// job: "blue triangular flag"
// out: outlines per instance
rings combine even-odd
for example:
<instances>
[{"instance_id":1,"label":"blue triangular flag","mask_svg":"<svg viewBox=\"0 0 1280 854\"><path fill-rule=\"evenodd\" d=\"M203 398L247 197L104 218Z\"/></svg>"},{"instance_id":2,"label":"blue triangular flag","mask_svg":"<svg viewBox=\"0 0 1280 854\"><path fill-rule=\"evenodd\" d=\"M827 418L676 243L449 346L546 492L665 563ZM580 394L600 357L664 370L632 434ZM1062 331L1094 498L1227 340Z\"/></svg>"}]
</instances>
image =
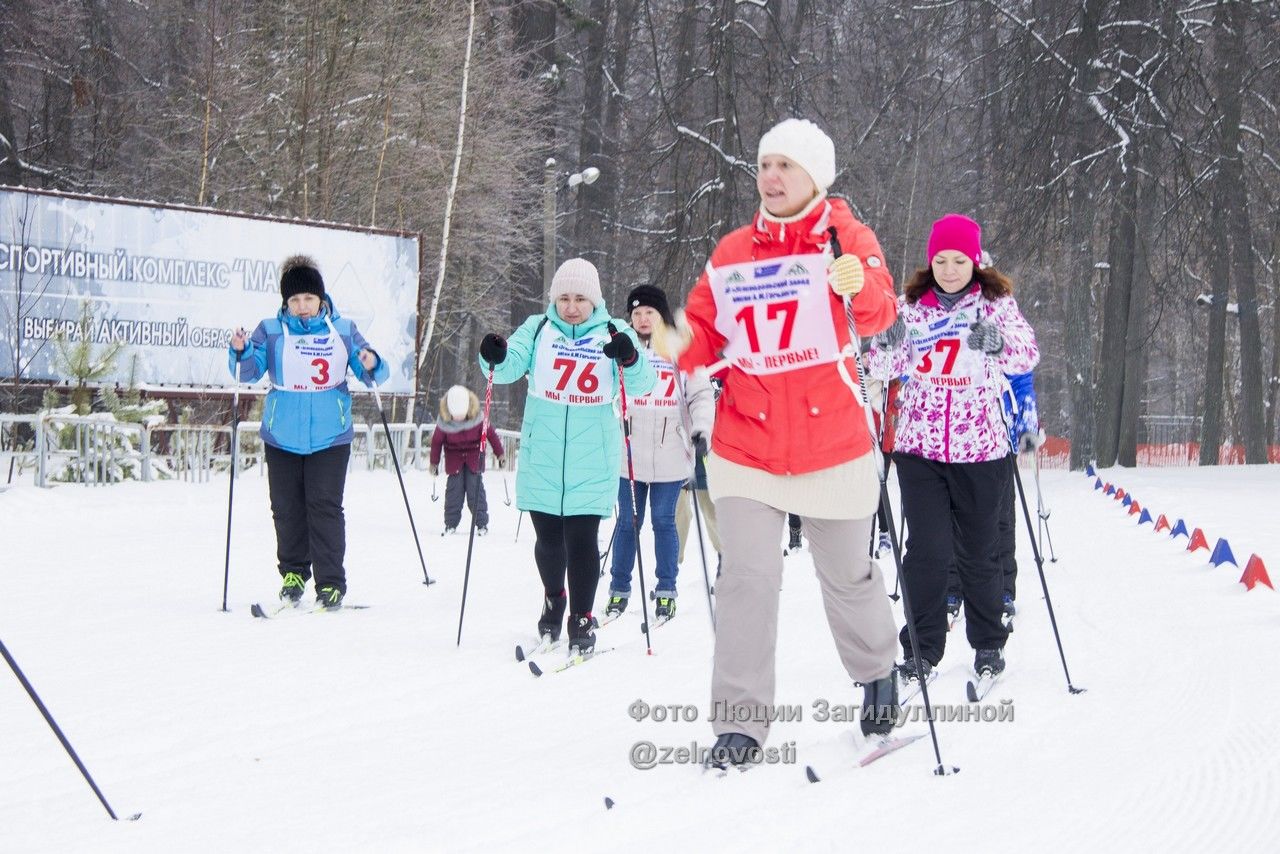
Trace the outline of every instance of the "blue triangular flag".
<instances>
[{"instance_id":1,"label":"blue triangular flag","mask_svg":"<svg viewBox=\"0 0 1280 854\"><path fill-rule=\"evenodd\" d=\"M1087 464L1085 471L1086 476L1096 476L1096 472L1092 464Z\"/></svg>"},{"instance_id":2,"label":"blue triangular flag","mask_svg":"<svg viewBox=\"0 0 1280 854\"><path fill-rule=\"evenodd\" d=\"M1179 518L1171 530L1169 536L1172 538L1179 536L1189 537L1189 532L1182 518Z\"/></svg>"},{"instance_id":3,"label":"blue triangular flag","mask_svg":"<svg viewBox=\"0 0 1280 854\"><path fill-rule=\"evenodd\" d=\"M1096 490L1101 490L1104 488L1104 484L1100 478L1096 478L1094 488Z\"/></svg>"},{"instance_id":4,"label":"blue triangular flag","mask_svg":"<svg viewBox=\"0 0 1280 854\"><path fill-rule=\"evenodd\" d=\"M1238 565L1229 545L1225 538L1219 538L1211 555L1210 562L1215 566L1219 566L1225 563L1230 563L1233 565Z\"/></svg>"},{"instance_id":5,"label":"blue triangular flag","mask_svg":"<svg viewBox=\"0 0 1280 854\"><path fill-rule=\"evenodd\" d=\"M1131 505L1132 499L1130 495L1126 493L1126 494L1122 500L1122 505L1127 506Z\"/></svg>"},{"instance_id":6,"label":"blue triangular flag","mask_svg":"<svg viewBox=\"0 0 1280 854\"><path fill-rule=\"evenodd\" d=\"M1138 521L1139 526L1145 523L1153 523L1153 519L1146 508L1142 508Z\"/></svg>"}]
</instances>

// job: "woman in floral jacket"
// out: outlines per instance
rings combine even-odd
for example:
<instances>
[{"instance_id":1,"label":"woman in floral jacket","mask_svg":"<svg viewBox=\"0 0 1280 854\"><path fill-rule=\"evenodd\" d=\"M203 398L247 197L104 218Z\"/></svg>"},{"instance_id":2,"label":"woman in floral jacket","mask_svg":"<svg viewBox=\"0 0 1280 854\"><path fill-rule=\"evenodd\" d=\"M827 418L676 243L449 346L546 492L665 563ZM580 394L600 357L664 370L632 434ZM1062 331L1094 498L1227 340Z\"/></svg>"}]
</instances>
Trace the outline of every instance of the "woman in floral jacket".
<instances>
[{"instance_id":1,"label":"woman in floral jacket","mask_svg":"<svg viewBox=\"0 0 1280 854\"><path fill-rule=\"evenodd\" d=\"M894 453L908 534L902 573L920 643L920 672L926 674L942 659L947 633L945 601L948 568L954 558L959 571L966 612L966 634L975 654L974 672L1000 673L1004 667L1003 649L1008 633L1001 622L1003 585L1001 569L995 557L1001 499L1010 490L1009 441L1000 398L1005 375L1029 372L1040 359L1034 333L1017 307L1009 280L993 268L981 266L981 231L977 221L951 213L935 222L926 248L929 266L916 272L900 297L899 323L874 339L870 357L871 373L885 380L903 376ZM906 660L900 671L905 678L915 678L917 662L910 660L908 631L899 633Z\"/></svg>"}]
</instances>

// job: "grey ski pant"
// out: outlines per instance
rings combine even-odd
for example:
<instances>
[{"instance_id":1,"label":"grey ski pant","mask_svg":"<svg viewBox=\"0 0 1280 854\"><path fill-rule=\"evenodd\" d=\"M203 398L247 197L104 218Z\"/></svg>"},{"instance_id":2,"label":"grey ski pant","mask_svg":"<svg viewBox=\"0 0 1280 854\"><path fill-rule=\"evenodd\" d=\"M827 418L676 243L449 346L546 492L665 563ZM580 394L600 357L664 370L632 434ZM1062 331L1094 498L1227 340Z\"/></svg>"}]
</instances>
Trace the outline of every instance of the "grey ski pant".
<instances>
[{"instance_id":1,"label":"grey ski pant","mask_svg":"<svg viewBox=\"0 0 1280 854\"><path fill-rule=\"evenodd\" d=\"M750 499L731 497L715 501L723 549L722 574L716 585L717 615L711 714L716 735L739 732L765 743L775 692L775 662L779 598L784 561L780 542L786 512ZM844 668L852 680L866 683L892 674L897 635L880 569L866 556L872 517L855 520L822 519L805 516L803 520L822 593L828 623ZM860 702L861 697L851 691L847 702Z\"/></svg>"}]
</instances>

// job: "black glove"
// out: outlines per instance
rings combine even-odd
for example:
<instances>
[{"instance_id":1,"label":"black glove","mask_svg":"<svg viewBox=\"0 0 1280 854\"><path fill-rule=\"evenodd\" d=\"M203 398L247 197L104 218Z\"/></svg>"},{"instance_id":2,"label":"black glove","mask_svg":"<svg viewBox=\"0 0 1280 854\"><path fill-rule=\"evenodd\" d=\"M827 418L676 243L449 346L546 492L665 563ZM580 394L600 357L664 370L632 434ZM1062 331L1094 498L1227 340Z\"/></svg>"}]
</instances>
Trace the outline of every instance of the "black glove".
<instances>
[{"instance_id":1,"label":"black glove","mask_svg":"<svg viewBox=\"0 0 1280 854\"><path fill-rule=\"evenodd\" d=\"M708 453L708 444L706 436L700 432L696 432L692 434L692 439L695 455L695 459L703 459Z\"/></svg>"},{"instance_id":2,"label":"black glove","mask_svg":"<svg viewBox=\"0 0 1280 854\"><path fill-rule=\"evenodd\" d=\"M1004 340L999 330L995 325L984 320L980 319L971 326L969 335L967 339L967 346L971 349L980 351L988 355L997 355L1004 349Z\"/></svg>"},{"instance_id":3,"label":"black glove","mask_svg":"<svg viewBox=\"0 0 1280 854\"><path fill-rule=\"evenodd\" d=\"M602 350L607 357L616 361L623 367L630 367L638 360L638 352L629 336L624 333L619 334L614 324L608 323L608 329L612 337L603 345Z\"/></svg>"},{"instance_id":4,"label":"black glove","mask_svg":"<svg viewBox=\"0 0 1280 854\"><path fill-rule=\"evenodd\" d=\"M505 361L508 349L506 340L502 336L492 333L488 333L483 338L480 347L480 356L493 367Z\"/></svg>"},{"instance_id":5,"label":"black glove","mask_svg":"<svg viewBox=\"0 0 1280 854\"><path fill-rule=\"evenodd\" d=\"M898 316L890 327L876 334L873 338L875 345L883 349L890 350L895 348L901 343L905 336L906 328L901 316Z\"/></svg>"}]
</instances>

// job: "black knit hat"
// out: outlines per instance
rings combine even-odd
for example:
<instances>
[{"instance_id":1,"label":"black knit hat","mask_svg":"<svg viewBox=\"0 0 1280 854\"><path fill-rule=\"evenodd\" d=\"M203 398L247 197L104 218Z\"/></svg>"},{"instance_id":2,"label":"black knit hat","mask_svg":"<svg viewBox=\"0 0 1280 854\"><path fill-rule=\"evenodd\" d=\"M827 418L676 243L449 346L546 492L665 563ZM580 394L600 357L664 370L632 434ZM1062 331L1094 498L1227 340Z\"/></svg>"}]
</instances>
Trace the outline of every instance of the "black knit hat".
<instances>
[{"instance_id":1,"label":"black knit hat","mask_svg":"<svg viewBox=\"0 0 1280 854\"><path fill-rule=\"evenodd\" d=\"M667 326L674 326L674 320L665 291L655 286L646 284L642 284L633 289L628 296L626 304L627 318L633 309L643 306L651 307L658 312Z\"/></svg>"},{"instance_id":2,"label":"black knit hat","mask_svg":"<svg viewBox=\"0 0 1280 854\"><path fill-rule=\"evenodd\" d=\"M282 301L287 303L289 298L298 294L313 294L323 299L325 292L324 282L315 262L309 256L296 255L287 259L282 266L280 285Z\"/></svg>"}]
</instances>

